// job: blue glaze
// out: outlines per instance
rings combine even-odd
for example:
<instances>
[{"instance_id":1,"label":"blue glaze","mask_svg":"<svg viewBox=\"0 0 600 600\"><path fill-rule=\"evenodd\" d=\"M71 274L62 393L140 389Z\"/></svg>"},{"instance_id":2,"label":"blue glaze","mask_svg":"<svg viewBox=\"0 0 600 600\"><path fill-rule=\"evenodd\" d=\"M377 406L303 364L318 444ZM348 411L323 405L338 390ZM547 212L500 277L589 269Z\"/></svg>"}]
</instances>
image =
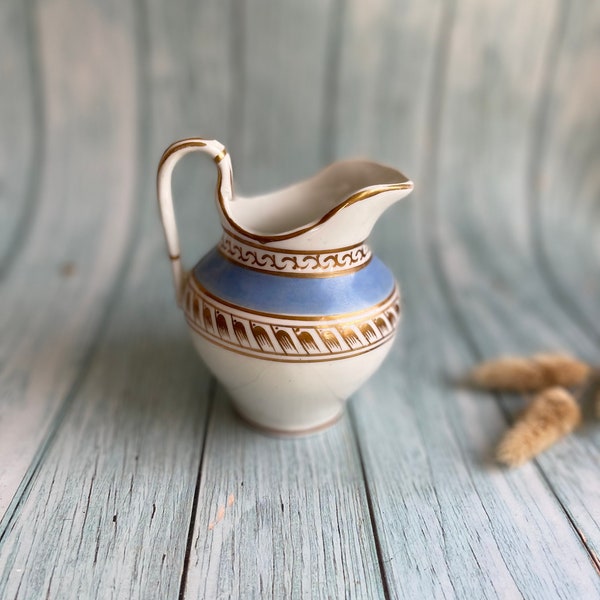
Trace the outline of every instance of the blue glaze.
<instances>
[{"instance_id":1,"label":"blue glaze","mask_svg":"<svg viewBox=\"0 0 600 600\"><path fill-rule=\"evenodd\" d=\"M260 311L294 315L323 315L343 313L366 309L388 297L394 288L394 279L391 272L381 261L374 257L367 266L351 274L324 278L298 278L272 275L247 269L231 262L222 256L215 247L194 268L195 278L204 288L217 297L240 306Z\"/></svg>"}]
</instances>

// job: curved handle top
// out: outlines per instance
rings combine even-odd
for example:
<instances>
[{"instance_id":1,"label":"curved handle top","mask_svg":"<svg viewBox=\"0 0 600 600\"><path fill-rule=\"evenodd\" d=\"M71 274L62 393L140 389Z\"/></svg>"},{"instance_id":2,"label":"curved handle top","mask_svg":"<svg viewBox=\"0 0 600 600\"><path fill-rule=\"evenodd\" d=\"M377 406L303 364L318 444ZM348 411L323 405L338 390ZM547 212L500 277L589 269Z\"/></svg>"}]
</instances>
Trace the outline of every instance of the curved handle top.
<instances>
[{"instance_id":1,"label":"curved handle top","mask_svg":"<svg viewBox=\"0 0 600 600\"><path fill-rule=\"evenodd\" d=\"M186 155L192 152L201 151L210 155L216 163L218 170L217 192L221 197L227 196L229 200L233 196L231 159L227 153L225 146L216 140L210 140L199 138L190 138L178 141L170 145L165 151L160 160L157 173L157 193L162 223L166 240L173 273L176 296L178 305L182 305L184 290L189 274L182 266L179 238L174 211L171 182L173 171L178 161Z\"/></svg>"}]
</instances>

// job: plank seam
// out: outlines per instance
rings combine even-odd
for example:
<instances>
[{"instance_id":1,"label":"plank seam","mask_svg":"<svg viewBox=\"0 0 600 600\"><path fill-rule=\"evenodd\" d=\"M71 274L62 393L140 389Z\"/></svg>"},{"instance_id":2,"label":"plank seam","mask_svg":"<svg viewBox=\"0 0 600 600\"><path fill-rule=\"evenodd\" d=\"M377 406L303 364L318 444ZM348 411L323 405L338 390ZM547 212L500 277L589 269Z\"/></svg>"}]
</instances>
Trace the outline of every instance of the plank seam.
<instances>
[{"instance_id":1,"label":"plank seam","mask_svg":"<svg viewBox=\"0 0 600 600\"><path fill-rule=\"evenodd\" d=\"M454 597L458 598L459 594L454 581L450 573L447 548L448 548L447 537L443 515L442 507L437 488L434 484L432 490L435 497L435 502L437 506L437 517L442 536L443 548L443 552L447 567L448 575L448 580ZM427 436L424 434L423 429L418 419L416 424L422 446L426 448L426 442ZM425 452L425 456L429 472L433 474L434 470L429 453ZM417 412L414 407L414 400L411 396L410 401L413 406L413 410L417 415ZM460 448L461 453L462 455L462 448Z\"/></svg>"},{"instance_id":2,"label":"plank seam","mask_svg":"<svg viewBox=\"0 0 600 600\"><path fill-rule=\"evenodd\" d=\"M589 558L596 571L600 576L600 559L596 554L593 549L588 546L586 538L581 529L576 525L575 521L569 512L559 499L552 484L539 464L538 460L534 460L535 464L547 486L557 498L559 504L574 532L588 552Z\"/></svg>"},{"instance_id":3,"label":"plank seam","mask_svg":"<svg viewBox=\"0 0 600 600\"><path fill-rule=\"evenodd\" d=\"M370 523L373 536L383 590L385 600L390 600L391 596L390 589L385 570L385 562L383 559L383 547L380 538L376 520L370 485L367 476L364 458L357 426L355 413L351 404L348 409L349 418L357 452L366 496Z\"/></svg>"},{"instance_id":4,"label":"plank seam","mask_svg":"<svg viewBox=\"0 0 600 600\"><path fill-rule=\"evenodd\" d=\"M185 553L178 596L178 600L184 600L187 581L196 520L197 515L199 495L202 478L209 426L212 421L214 410L213 411L218 384L215 378L211 376L208 389L208 398L202 444L198 466L191 512Z\"/></svg>"},{"instance_id":5,"label":"plank seam","mask_svg":"<svg viewBox=\"0 0 600 600\"><path fill-rule=\"evenodd\" d=\"M425 217L421 219L422 232L421 236L429 253L431 266L434 272L434 285L438 286L438 291L443 299L444 293L439 283L440 277L437 272L432 248L433 238L427 234L427 228L423 226L429 222L436 223L431 214L435 211L434 203L437 186L438 156L437 150L439 146L442 118L442 109L446 92L446 79L450 57L450 50L457 9L455 0L444 4L441 15L433 64L431 86L426 113L430 143L429 152L425 159L425 164L429 163L422 181L430 183L430 202L422 202L422 211ZM433 489L435 495L438 512L438 519L444 545L443 551L447 562L447 552L446 535L438 493L434 484ZM448 569L448 580L454 595L458 594L455 583ZM425 453L430 471L433 472L429 454ZM425 439L418 423L420 439ZM426 217L429 211L431 220ZM454 432L454 426L451 421L451 426ZM461 454L463 449L459 447Z\"/></svg>"}]
</instances>

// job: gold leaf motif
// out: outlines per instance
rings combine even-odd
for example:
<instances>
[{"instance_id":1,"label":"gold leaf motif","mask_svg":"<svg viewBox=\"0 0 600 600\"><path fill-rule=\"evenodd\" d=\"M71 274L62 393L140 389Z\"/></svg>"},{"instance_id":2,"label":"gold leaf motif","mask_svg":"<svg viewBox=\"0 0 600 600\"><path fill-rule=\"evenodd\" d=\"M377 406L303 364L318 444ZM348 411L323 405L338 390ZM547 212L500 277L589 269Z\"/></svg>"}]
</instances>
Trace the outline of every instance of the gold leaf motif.
<instances>
[{"instance_id":1,"label":"gold leaf motif","mask_svg":"<svg viewBox=\"0 0 600 600\"><path fill-rule=\"evenodd\" d=\"M370 324L371 323L364 323L359 326L359 328L361 332L369 342L373 341L377 339L377 336L374 331Z\"/></svg>"},{"instance_id":2,"label":"gold leaf motif","mask_svg":"<svg viewBox=\"0 0 600 600\"><path fill-rule=\"evenodd\" d=\"M209 308L205 303L203 306L203 322L206 329L209 329L214 330L211 313Z\"/></svg>"},{"instance_id":3,"label":"gold leaf motif","mask_svg":"<svg viewBox=\"0 0 600 600\"><path fill-rule=\"evenodd\" d=\"M375 326L376 326L381 334L385 334L389 328L389 327L385 321L382 317L377 317L374 321Z\"/></svg>"},{"instance_id":4,"label":"gold leaf motif","mask_svg":"<svg viewBox=\"0 0 600 600\"><path fill-rule=\"evenodd\" d=\"M349 327L339 328L340 335L341 334L345 341L351 348L361 344L360 340L355 331Z\"/></svg>"},{"instance_id":5,"label":"gold leaf motif","mask_svg":"<svg viewBox=\"0 0 600 600\"><path fill-rule=\"evenodd\" d=\"M293 343L291 336L284 330L274 328L275 330L275 336L282 349L287 353L297 351Z\"/></svg>"},{"instance_id":6,"label":"gold leaf motif","mask_svg":"<svg viewBox=\"0 0 600 600\"><path fill-rule=\"evenodd\" d=\"M314 339L309 331L303 331L296 327L294 330L299 341L306 352L318 351L319 349Z\"/></svg>"},{"instance_id":7,"label":"gold leaf motif","mask_svg":"<svg viewBox=\"0 0 600 600\"><path fill-rule=\"evenodd\" d=\"M327 347L331 352L339 351L342 349L340 344L337 338L333 332L329 330L320 330L319 334L321 338Z\"/></svg>"},{"instance_id":8,"label":"gold leaf motif","mask_svg":"<svg viewBox=\"0 0 600 600\"><path fill-rule=\"evenodd\" d=\"M229 338L229 331L227 325L227 321L224 315L216 310L216 319L217 329L220 336L223 337Z\"/></svg>"},{"instance_id":9,"label":"gold leaf motif","mask_svg":"<svg viewBox=\"0 0 600 600\"><path fill-rule=\"evenodd\" d=\"M266 331L263 327L255 324L251 322L251 329L254 337L256 341L261 348L265 348L268 347L273 348L272 344Z\"/></svg>"},{"instance_id":10,"label":"gold leaf motif","mask_svg":"<svg viewBox=\"0 0 600 600\"><path fill-rule=\"evenodd\" d=\"M210 293L200 288L196 280L192 280L186 292L185 312L188 322L194 331L216 344L236 352L269 360L290 361L306 360L310 362L335 359L360 354L393 338L398 318L397 313L399 306L397 289L379 305L365 311L365 315L361 318L361 313L349 313L335 317L294 317L283 315L255 313L210 297ZM276 319L289 322L289 326L281 327ZM333 318L339 321L329 324L327 320Z\"/></svg>"},{"instance_id":11,"label":"gold leaf motif","mask_svg":"<svg viewBox=\"0 0 600 600\"><path fill-rule=\"evenodd\" d=\"M236 337L241 344L245 345L249 345L249 341L244 324L240 321L232 318L233 327Z\"/></svg>"}]
</instances>

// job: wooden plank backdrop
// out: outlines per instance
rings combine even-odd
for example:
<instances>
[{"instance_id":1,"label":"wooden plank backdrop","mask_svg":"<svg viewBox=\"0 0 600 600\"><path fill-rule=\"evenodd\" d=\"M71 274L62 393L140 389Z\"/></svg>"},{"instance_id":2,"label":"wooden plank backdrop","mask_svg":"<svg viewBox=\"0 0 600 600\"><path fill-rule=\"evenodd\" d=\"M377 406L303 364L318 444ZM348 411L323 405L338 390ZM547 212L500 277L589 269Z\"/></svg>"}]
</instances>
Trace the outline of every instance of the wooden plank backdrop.
<instances>
[{"instance_id":1,"label":"wooden plank backdrop","mask_svg":"<svg viewBox=\"0 0 600 600\"><path fill-rule=\"evenodd\" d=\"M563 349L600 363L600 236L600 5L587 1L355 0L162 2L158 0L5 0L0 8L0 598L600 598L600 426L590 413L586 426L526 466L509 472L493 463L493 448L523 402L517 397L476 394L455 388L448 382L481 359L503 353ZM156 206L153 175L162 150L175 139L194 135L220 139L232 154L237 184L244 194L261 192L305 178L338 157L365 156L397 166L415 180L416 192L378 224L370 242L401 281L405 308L400 337L382 369L352 400L345 418L325 433L299 440L270 439L249 429L234 417L227 397L195 355L175 302ZM177 169L174 189L186 263L190 265L218 240L213 166L191 157Z\"/></svg>"}]
</instances>

